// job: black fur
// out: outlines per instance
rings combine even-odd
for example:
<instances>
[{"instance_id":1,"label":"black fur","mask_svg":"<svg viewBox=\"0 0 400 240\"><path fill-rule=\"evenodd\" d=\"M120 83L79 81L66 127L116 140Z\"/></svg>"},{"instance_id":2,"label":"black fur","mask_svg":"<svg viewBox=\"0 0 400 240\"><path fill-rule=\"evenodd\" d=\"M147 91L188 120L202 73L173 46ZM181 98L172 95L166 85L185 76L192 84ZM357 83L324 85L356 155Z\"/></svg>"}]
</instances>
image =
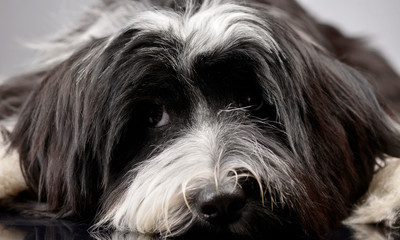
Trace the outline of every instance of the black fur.
<instances>
[{"instance_id":1,"label":"black fur","mask_svg":"<svg viewBox=\"0 0 400 240\"><path fill-rule=\"evenodd\" d=\"M0 87L0 120L17 114L19 120L9 137L12 149L18 150L24 175L35 200L16 206L32 212L61 217L93 220L100 210L110 208L128 187L126 176L131 169L163 150L158 147L182 136L194 121L197 104L205 99L215 117L222 108L246 106L246 98L251 96L253 101L262 103L262 108L254 110L250 109L239 117L255 125L264 136L274 142L293 159L293 171L304 188L304 199L292 199L293 207L281 203L275 213L282 222L276 222L265 214L250 213L251 228L241 232L246 237L263 238L267 233L293 230L297 233L305 232L311 236L323 236L339 225L359 198L364 194L374 173L376 159L384 159L387 155L400 157L399 135L393 125L398 106L400 79L382 58L355 39L347 38L332 27L320 24L307 14L293 1L260 1L261 5L245 4L256 8L255 12L268 22L271 33L280 49L277 53L266 48L255 39L243 37L228 45L204 52L188 63L186 43L171 33L130 28L120 32L110 41L105 37L84 42L70 57L38 71L11 79ZM171 123L166 129L149 126L148 118L158 106L164 106L170 115ZM225 230L202 225L200 220L189 232L198 234L206 229L209 235L229 235ZM291 26L298 21L297 27L315 39L322 48L303 40ZM261 206L260 199L255 197L249 204L262 213L271 211L268 204ZM272 5L288 13L289 19L281 19L269 12ZM173 3L169 7L175 11L185 11L182 4ZM102 9L117 5L116 1L104 1ZM386 86L389 82L392 86L389 93Z\"/></svg>"}]
</instances>

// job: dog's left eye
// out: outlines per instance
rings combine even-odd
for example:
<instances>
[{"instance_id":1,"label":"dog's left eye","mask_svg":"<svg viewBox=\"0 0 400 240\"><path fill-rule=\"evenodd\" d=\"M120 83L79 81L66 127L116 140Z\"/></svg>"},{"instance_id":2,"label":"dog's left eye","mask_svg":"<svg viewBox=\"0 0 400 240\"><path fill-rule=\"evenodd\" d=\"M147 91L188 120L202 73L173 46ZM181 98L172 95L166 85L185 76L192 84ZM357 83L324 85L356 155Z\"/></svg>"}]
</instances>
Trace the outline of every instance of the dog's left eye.
<instances>
[{"instance_id":1,"label":"dog's left eye","mask_svg":"<svg viewBox=\"0 0 400 240\"><path fill-rule=\"evenodd\" d=\"M239 101L239 106L242 107L246 107L248 110L253 111L257 111L261 109L263 107L264 103L264 102L260 94L259 94L248 92L249 93L245 93Z\"/></svg>"},{"instance_id":2,"label":"dog's left eye","mask_svg":"<svg viewBox=\"0 0 400 240\"><path fill-rule=\"evenodd\" d=\"M169 114L168 114L163 105L152 105L154 106L150 106L148 110L147 119L148 126L152 128L159 128L169 124L170 120Z\"/></svg>"}]
</instances>

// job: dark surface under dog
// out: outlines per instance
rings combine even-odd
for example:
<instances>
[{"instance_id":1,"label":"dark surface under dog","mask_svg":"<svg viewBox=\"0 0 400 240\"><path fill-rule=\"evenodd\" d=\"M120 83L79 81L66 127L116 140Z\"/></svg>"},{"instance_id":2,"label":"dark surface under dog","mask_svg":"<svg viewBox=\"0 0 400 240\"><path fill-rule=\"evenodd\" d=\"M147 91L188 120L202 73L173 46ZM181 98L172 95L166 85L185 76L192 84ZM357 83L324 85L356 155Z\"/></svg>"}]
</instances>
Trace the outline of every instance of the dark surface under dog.
<instances>
[{"instance_id":1,"label":"dark surface under dog","mask_svg":"<svg viewBox=\"0 0 400 240\"><path fill-rule=\"evenodd\" d=\"M2 239L4 231L16 232L20 235L24 236L23 240L50 240L54 239L63 240L95 240L93 239L102 240L110 239L121 240L130 240L143 239L137 236L128 236L125 234L112 233L107 235L103 235L104 238L92 236L89 232L90 224L76 222L65 220L37 219L28 218L14 213L0 213L0 239ZM350 240L357 239L353 230L343 225L342 228L338 229L321 240ZM374 226L361 226L371 233L377 233L378 235L386 237L392 240L400 239L400 230L395 231L385 229L379 226ZM11 240L22 239L17 237L14 239L8 239ZM275 239L280 239L278 235ZM147 239L151 240L153 239L149 238Z\"/></svg>"}]
</instances>

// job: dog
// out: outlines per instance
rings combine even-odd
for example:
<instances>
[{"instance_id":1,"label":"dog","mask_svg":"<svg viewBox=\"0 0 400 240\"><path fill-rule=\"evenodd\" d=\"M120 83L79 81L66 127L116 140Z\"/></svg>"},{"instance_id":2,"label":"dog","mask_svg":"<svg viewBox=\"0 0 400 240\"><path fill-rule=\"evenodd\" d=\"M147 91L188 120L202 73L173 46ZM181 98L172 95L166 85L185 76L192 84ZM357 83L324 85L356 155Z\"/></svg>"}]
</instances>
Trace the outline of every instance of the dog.
<instances>
[{"instance_id":1,"label":"dog","mask_svg":"<svg viewBox=\"0 0 400 240\"><path fill-rule=\"evenodd\" d=\"M381 193L390 187L385 183L398 181L395 172L399 169L396 157L400 157L400 139L397 114L400 110L400 78L384 59L360 40L347 37L333 27L318 22L293 0L196 0L103 0L88 11L77 25L42 44L41 57L31 71L8 79L0 87L0 115L3 137L0 177L0 194L3 206L31 215L83 220L93 223L96 228L163 238L260 239L273 236L315 239L325 236L344 222L396 224L400 206L399 190ZM374 199L386 199L389 195L393 201L380 205Z\"/></svg>"}]
</instances>

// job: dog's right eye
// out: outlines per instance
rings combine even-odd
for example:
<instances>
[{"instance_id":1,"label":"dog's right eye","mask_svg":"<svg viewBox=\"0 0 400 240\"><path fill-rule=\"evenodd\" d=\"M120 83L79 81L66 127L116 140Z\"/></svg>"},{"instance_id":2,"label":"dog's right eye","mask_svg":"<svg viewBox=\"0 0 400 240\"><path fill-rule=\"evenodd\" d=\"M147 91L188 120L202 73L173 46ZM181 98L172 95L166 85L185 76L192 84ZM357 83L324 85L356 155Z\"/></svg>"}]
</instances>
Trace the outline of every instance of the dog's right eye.
<instances>
[{"instance_id":1,"label":"dog's right eye","mask_svg":"<svg viewBox=\"0 0 400 240\"><path fill-rule=\"evenodd\" d=\"M149 106L147 114L147 121L148 127L153 128L159 128L169 124L170 120L169 114L168 114L163 105L159 105L155 104L151 106Z\"/></svg>"}]
</instances>

